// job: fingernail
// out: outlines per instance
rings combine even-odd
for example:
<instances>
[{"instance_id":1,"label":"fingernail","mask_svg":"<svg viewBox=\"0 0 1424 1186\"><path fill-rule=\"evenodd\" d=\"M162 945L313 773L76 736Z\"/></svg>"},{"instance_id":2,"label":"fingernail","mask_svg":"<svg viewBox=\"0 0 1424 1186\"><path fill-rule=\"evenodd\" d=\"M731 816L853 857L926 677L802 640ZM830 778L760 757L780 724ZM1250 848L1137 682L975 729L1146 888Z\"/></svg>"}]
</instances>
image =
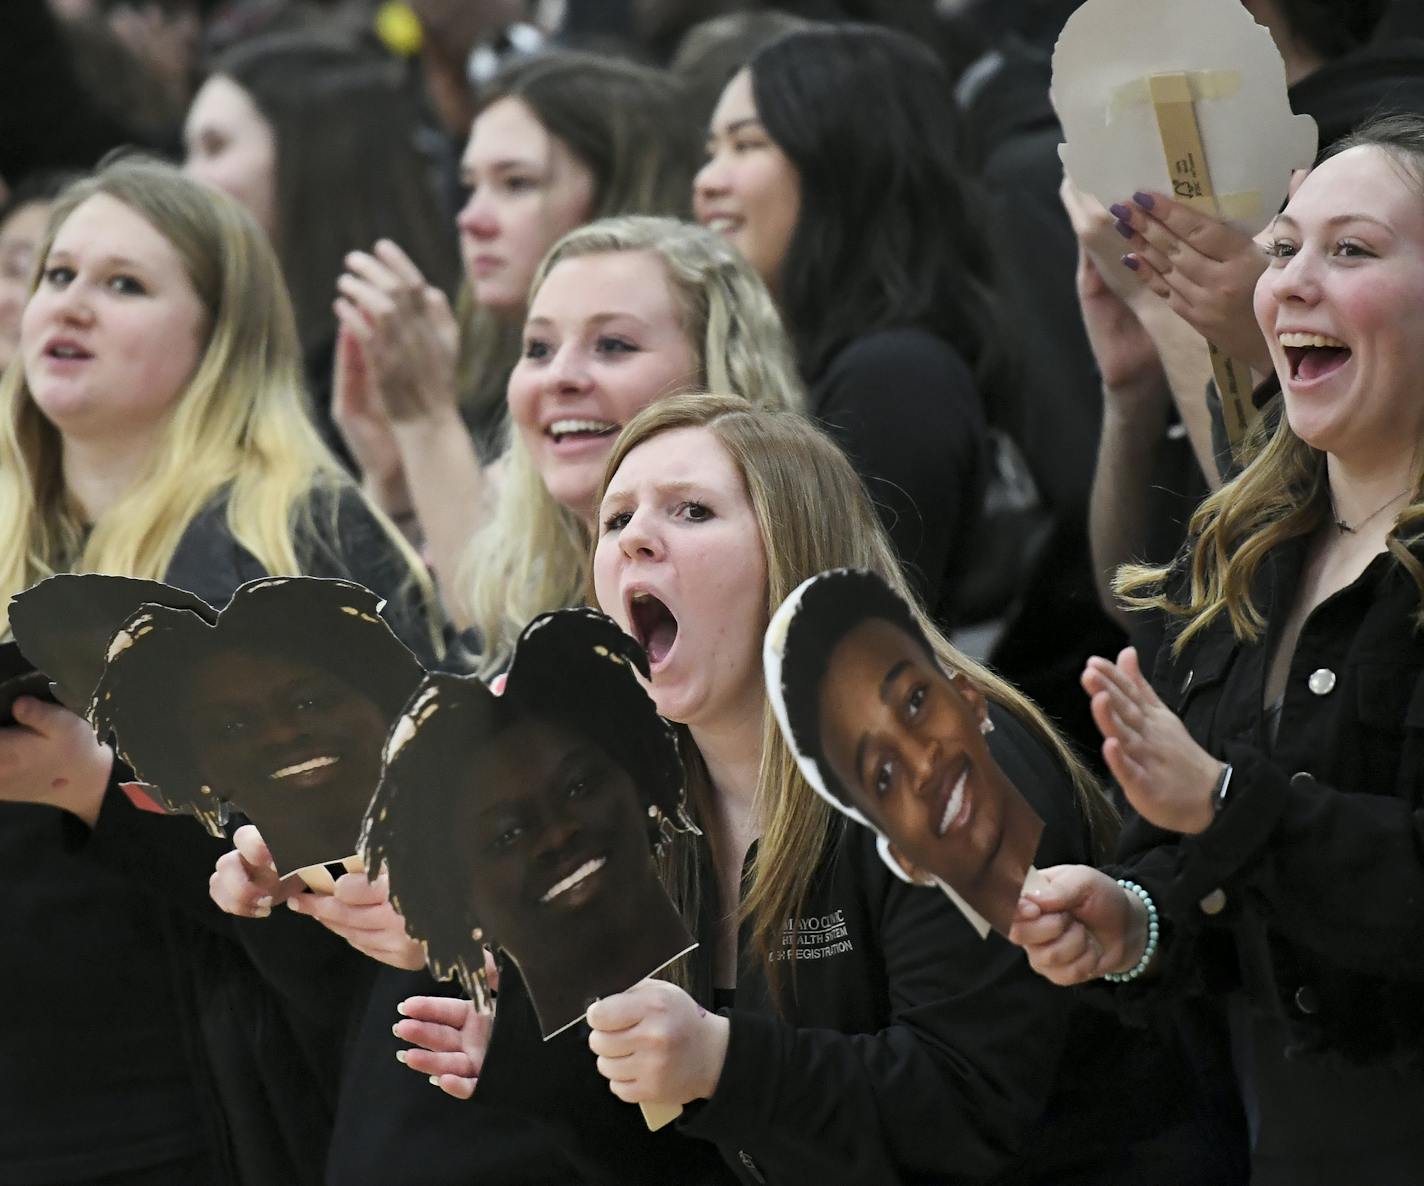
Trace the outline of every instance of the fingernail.
<instances>
[{"instance_id":1,"label":"fingernail","mask_svg":"<svg viewBox=\"0 0 1424 1186\"><path fill-rule=\"evenodd\" d=\"M1123 222L1130 222L1132 217L1132 213L1124 204L1114 204L1108 207L1110 213L1117 219Z\"/></svg>"},{"instance_id":2,"label":"fingernail","mask_svg":"<svg viewBox=\"0 0 1424 1186\"><path fill-rule=\"evenodd\" d=\"M1135 192L1132 199L1134 203L1144 210L1149 211L1153 209L1155 204L1154 200L1151 195L1144 192Z\"/></svg>"},{"instance_id":3,"label":"fingernail","mask_svg":"<svg viewBox=\"0 0 1424 1186\"><path fill-rule=\"evenodd\" d=\"M252 917L259 919L270 917L272 910L270 905L264 906L259 906L254 909Z\"/></svg>"},{"instance_id":4,"label":"fingernail","mask_svg":"<svg viewBox=\"0 0 1424 1186\"><path fill-rule=\"evenodd\" d=\"M1123 237L1130 240L1134 234L1132 227L1127 223L1123 221L1114 222L1114 229Z\"/></svg>"},{"instance_id":5,"label":"fingernail","mask_svg":"<svg viewBox=\"0 0 1424 1186\"><path fill-rule=\"evenodd\" d=\"M1122 264L1132 271L1139 271L1140 265L1138 260L1133 254L1126 254L1121 257Z\"/></svg>"},{"instance_id":6,"label":"fingernail","mask_svg":"<svg viewBox=\"0 0 1424 1186\"><path fill-rule=\"evenodd\" d=\"M272 896L263 896L257 900L256 905L259 908L264 908L270 911L271 907L275 904Z\"/></svg>"},{"instance_id":7,"label":"fingernail","mask_svg":"<svg viewBox=\"0 0 1424 1186\"><path fill-rule=\"evenodd\" d=\"M401 1036L399 1032L399 1023L395 1023L392 1027L392 1032L394 1036L399 1037Z\"/></svg>"},{"instance_id":8,"label":"fingernail","mask_svg":"<svg viewBox=\"0 0 1424 1186\"><path fill-rule=\"evenodd\" d=\"M300 909L297 898L293 897L286 900L286 906L295 912L300 912Z\"/></svg>"},{"instance_id":9,"label":"fingernail","mask_svg":"<svg viewBox=\"0 0 1424 1186\"><path fill-rule=\"evenodd\" d=\"M396 1007L396 1011L403 1016L408 1016L406 1005L405 1001L399 1002Z\"/></svg>"},{"instance_id":10,"label":"fingernail","mask_svg":"<svg viewBox=\"0 0 1424 1186\"><path fill-rule=\"evenodd\" d=\"M402 1064L407 1064L407 1051L403 1050L398 1050L395 1055L397 1061Z\"/></svg>"},{"instance_id":11,"label":"fingernail","mask_svg":"<svg viewBox=\"0 0 1424 1186\"><path fill-rule=\"evenodd\" d=\"M428 1080L430 1084L439 1087L440 1085L440 1078L435 1075L431 1075Z\"/></svg>"}]
</instances>

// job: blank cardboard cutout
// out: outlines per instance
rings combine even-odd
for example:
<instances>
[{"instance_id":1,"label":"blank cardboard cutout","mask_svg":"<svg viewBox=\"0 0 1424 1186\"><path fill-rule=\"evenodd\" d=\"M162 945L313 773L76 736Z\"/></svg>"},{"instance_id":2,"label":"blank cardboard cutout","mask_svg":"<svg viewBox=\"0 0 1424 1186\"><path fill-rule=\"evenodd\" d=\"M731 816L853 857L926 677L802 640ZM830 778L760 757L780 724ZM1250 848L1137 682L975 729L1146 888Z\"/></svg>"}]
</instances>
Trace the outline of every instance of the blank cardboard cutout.
<instances>
[{"instance_id":1,"label":"blank cardboard cutout","mask_svg":"<svg viewBox=\"0 0 1424 1186\"><path fill-rule=\"evenodd\" d=\"M1223 198L1222 217L1247 235L1255 235L1275 216L1285 199L1292 170L1311 167L1316 152L1317 130L1310 116L1291 114L1283 63L1267 30L1255 22L1239 0L1087 0L1066 22L1054 51L1051 97L1066 138L1059 151L1072 182L1107 206L1146 189L1186 197L1174 189L1146 79L1154 75L1184 72L1191 76L1198 124L1214 191Z\"/></svg>"},{"instance_id":2,"label":"blank cardboard cutout","mask_svg":"<svg viewBox=\"0 0 1424 1186\"><path fill-rule=\"evenodd\" d=\"M46 579L11 599L10 624L21 651L50 680L57 701L79 715L87 714L94 689L103 671L109 645L116 631L141 605L152 604L186 610L211 623L217 620L217 611L194 594L151 580L93 574L61 574Z\"/></svg>"},{"instance_id":3,"label":"blank cardboard cutout","mask_svg":"<svg viewBox=\"0 0 1424 1186\"><path fill-rule=\"evenodd\" d=\"M991 706L964 678L942 668L908 605L875 573L841 568L804 581L775 612L765 637L763 655L768 695L780 728L807 782L834 808L875 833L881 858L899 878L914 880L897 855L948 896L983 937L992 928L1006 934L1041 837L1043 821L1006 776L991 752Z\"/></svg>"},{"instance_id":4,"label":"blank cardboard cutout","mask_svg":"<svg viewBox=\"0 0 1424 1186\"><path fill-rule=\"evenodd\" d=\"M243 813L259 828L281 875L353 856L362 820L378 781L385 737L425 672L380 616L381 598L359 585L338 579L264 578L241 586L214 621L164 603L140 606L115 633L90 706L90 718L101 738L113 737L116 750L169 811L193 813L214 835L221 835L231 807Z\"/></svg>"},{"instance_id":5,"label":"blank cardboard cutout","mask_svg":"<svg viewBox=\"0 0 1424 1186\"><path fill-rule=\"evenodd\" d=\"M634 676L648 669L643 650L610 619L590 609L573 609L540 616L521 633L501 696L473 677L427 675L388 741L384 775L363 832L362 853L369 871L386 865L393 899L439 979L457 975L473 1000L484 1002L483 943L499 944L519 966L546 1039L580 1020L594 999L628 989L697 945L657 877L653 845L671 829L685 829L682 767L674 734Z\"/></svg>"}]
</instances>

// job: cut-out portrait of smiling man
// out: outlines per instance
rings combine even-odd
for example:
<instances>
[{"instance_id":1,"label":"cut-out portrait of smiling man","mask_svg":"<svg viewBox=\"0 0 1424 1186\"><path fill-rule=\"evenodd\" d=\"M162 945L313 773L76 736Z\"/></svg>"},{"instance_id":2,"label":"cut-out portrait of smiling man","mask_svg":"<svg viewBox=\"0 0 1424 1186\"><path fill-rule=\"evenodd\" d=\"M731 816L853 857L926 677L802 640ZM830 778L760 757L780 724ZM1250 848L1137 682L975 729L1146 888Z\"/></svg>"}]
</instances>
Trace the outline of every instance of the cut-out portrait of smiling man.
<instances>
[{"instance_id":1,"label":"cut-out portrait of smiling man","mask_svg":"<svg viewBox=\"0 0 1424 1186\"><path fill-rule=\"evenodd\" d=\"M878 834L882 856L897 875L943 888L983 933L990 927L1006 935L1043 831L1043 821L993 757L990 736L994 727L988 700L962 673L945 671L907 604L874 573L838 569L804 582L780 608L769 626L764 654L772 706L803 772L815 790L840 811Z\"/></svg>"},{"instance_id":2,"label":"cut-out portrait of smiling man","mask_svg":"<svg viewBox=\"0 0 1424 1186\"><path fill-rule=\"evenodd\" d=\"M546 1038L580 1020L593 1000L632 987L696 945L658 877L652 852L665 827L684 827L683 772L675 737L635 678L635 668L647 672L643 651L612 620L590 610L567 610L539 617L522 634L501 696L475 678L429 675L391 736L384 777L372 808L362 849L368 869L388 868L392 897L437 976L457 975L472 998L482 1000L483 942L500 945L518 965Z\"/></svg>"},{"instance_id":3,"label":"cut-out portrait of smiling man","mask_svg":"<svg viewBox=\"0 0 1424 1186\"><path fill-rule=\"evenodd\" d=\"M384 739L425 672L379 615L380 598L357 584L314 577L255 580L239 589L213 626L187 611L148 605L135 612L115 635L93 701L91 718L101 738L113 733L117 751L169 810L191 812L218 835L231 805L257 825L282 874L354 854L364 814L379 781Z\"/></svg>"}]
</instances>

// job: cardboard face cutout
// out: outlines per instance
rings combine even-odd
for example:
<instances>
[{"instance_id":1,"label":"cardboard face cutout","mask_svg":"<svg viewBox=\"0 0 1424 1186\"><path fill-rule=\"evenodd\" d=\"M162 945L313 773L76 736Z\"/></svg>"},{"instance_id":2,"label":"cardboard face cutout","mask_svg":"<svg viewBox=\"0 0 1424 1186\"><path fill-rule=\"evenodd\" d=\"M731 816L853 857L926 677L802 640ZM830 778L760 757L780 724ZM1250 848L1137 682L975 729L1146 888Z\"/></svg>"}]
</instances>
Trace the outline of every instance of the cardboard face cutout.
<instances>
[{"instance_id":1,"label":"cardboard face cutout","mask_svg":"<svg viewBox=\"0 0 1424 1186\"><path fill-rule=\"evenodd\" d=\"M86 716L94 689L103 671L109 644L116 631L140 606L151 604L189 611L210 624L217 620L217 611L191 593L151 580L91 574L61 574L45 580L11 599L11 625L21 650L52 683L56 699L75 713Z\"/></svg>"},{"instance_id":2,"label":"cardboard face cutout","mask_svg":"<svg viewBox=\"0 0 1424 1186\"><path fill-rule=\"evenodd\" d=\"M379 779L383 744L390 727L425 673L379 615L381 600L359 585L343 581L301 577L261 579L242 586L213 623L188 610L150 603L136 610L114 635L88 714L101 738L113 738L116 750L168 810L190 812L218 836L232 806L258 826L282 875L353 855L365 812Z\"/></svg>"},{"instance_id":3,"label":"cardboard face cutout","mask_svg":"<svg viewBox=\"0 0 1424 1186\"><path fill-rule=\"evenodd\" d=\"M880 856L897 876L940 886L983 936L991 927L1006 935L1043 830L1042 821L1001 769L991 750L992 715L986 698L961 675L943 670L908 606L877 575L842 568L803 582L779 608L768 627L763 653L768 692L777 720L802 772L814 790L838 810L877 833Z\"/></svg>"},{"instance_id":4,"label":"cardboard face cutout","mask_svg":"<svg viewBox=\"0 0 1424 1186\"><path fill-rule=\"evenodd\" d=\"M1292 169L1311 167L1318 138L1313 119L1290 111L1283 63L1267 30L1256 23L1238 0L1087 0L1066 22L1054 51L1051 97L1067 142L1059 150L1069 175L1078 188L1095 196L1106 206L1150 189L1205 207L1250 236L1258 233L1275 215L1285 199ZM1183 145L1199 138L1204 161ZM1203 191L1216 194L1212 204L1198 203ZM1181 122L1194 118L1195 130L1183 132ZM1163 140L1178 146L1169 159Z\"/></svg>"},{"instance_id":5,"label":"cardboard face cutout","mask_svg":"<svg viewBox=\"0 0 1424 1186\"><path fill-rule=\"evenodd\" d=\"M518 964L546 1038L579 1021L594 999L624 990L664 967L696 945L656 874L652 846L669 829L685 829L682 768L675 736L634 676L648 668L641 648L602 613L579 609L543 615L528 626L518 641L502 696L472 677L428 675L390 736L383 777L363 833L362 852L369 870L387 866L392 896L437 977L458 976L470 997L483 1002L483 943L499 944Z\"/></svg>"}]
</instances>

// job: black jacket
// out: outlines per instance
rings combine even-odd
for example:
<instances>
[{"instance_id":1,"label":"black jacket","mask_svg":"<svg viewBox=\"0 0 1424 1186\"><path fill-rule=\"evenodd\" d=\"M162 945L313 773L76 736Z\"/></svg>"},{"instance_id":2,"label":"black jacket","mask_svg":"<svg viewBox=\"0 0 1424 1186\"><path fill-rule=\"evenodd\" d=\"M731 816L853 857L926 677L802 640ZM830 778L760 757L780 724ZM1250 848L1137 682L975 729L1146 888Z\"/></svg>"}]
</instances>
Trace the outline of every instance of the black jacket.
<instances>
[{"instance_id":1,"label":"black jacket","mask_svg":"<svg viewBox=\"0 0 1424 1186\"><path fill-rule=\"evenodd\" d=\"M799 927L794 993L777 1013L760 966L742 961L726 1061L713 1098L689 1105L675 1127L648 1135L637 1110L617 1101L597 1073L583 1026L541 1044L534 1014L512 965L504 968L496 1023L478 1091L495 1103L541 1116L590 1180L613 1182L720 1182L891 1186L895 1183L1106 1183L1168 1180L1132 1158L1135 1145L1153 1142L1176 1112L1147 1080L1123 1073L1132 1040L1030 971L1021 953L995 934L982 941L943 894L905 884L884 866L867 829L840 826L819 867ZM991 748L1004 769L1046 820L1039 864L1084 859L1088 842L1063 775L1049 755L1008 714L996 711ZM710 1001L710 947L694 955L693 995ZM1074 1049L1086 1061L1059 1061L1080 1022L1085 1027ZM1079 1164L1083 1148L1098 1154L1111 1146L1116 1161ZM1176 1064L1152 1056L1153 1073ZM1135 1047L1147 1051L1153 1040L1144 1034ZM1097 1134L1112 1134L1112 1141L1094 1145ZM708 1160L714 1146L726 1164ZM703 900L716 901L710 883Z\"/></svg>"},{"instance_id":2,"label":"black jacket","mask_svg":"<svg viewBox=\"0 0 1424 1186\"><path fill-rule=\"evenodd\" d=\"M1305 623L1291 663L1278 733L1273 745L1262 706L1265 665L1297 587L1306 545L1298 540L1271 554L1256 591L1270 627L1261 643L1239 644L1225 623L1214 624L1174 658L1167 644L1159 649L1153 684L1203 748L1233 765L1230 795L1216 820L1200 835L1179 838L1135 820L1124 835L1125 874L1148 888L1162 915L1161 976L1114 991L1122 1007L1139 1012L1166 1001L1203 1036L1196 1052L1230 1074L1219 1050L1229 1017L1233 1058L1254 1136L1253 1181L1307 1186L1349 1180L1413 1186L1424 1174L1424 1144L1416 1122L1424 1107L1424 857L1424 640L1414 626L1420 591L1393 556L1378 556L1354 583L1317 606ZM1218 1036L1214 1056L1208 1018L1214 1013Z\"/></svg>"},{"instance_id":3,"label":"black jacket","mask_svg":"<svg viewBox=\"0 0 1424 1186\"><path fill-rule=\"evenodd\" d=\"M1313 611L1295 648L1276 745L1269 745L1261 703L1265 661L1298 582L1305 547L1298 541L1273 553L1261 583L1267 620L1275 625L1258 644L1239 644L1221 621L1175 656L1163 645L1152 681L1201 745L1235 767L1228 802L1211 828L1180 841L1137 820L1124 836L1124 850L1169 921L1166 987L1245 987L1257 1002L1279 1012L1303 1046L1358 1062L1393 1060L1417 1069L1424 1091L1424 1016L1417 1004L1424 978L1424 639L1415 628L1420 592L1401 565L1387 554L1376 558L1361 577ZM1211 915L1199 903L1217 888L1224 892L1225 906Z\"/></svg>"},{"instance_id":4,"label":"black jacket","mask_svg":"<svg viewBox=\"0 0 1424 1186\"><path fill-rule=\"evenodd\" d=\"M953 345L922 329L906 327L873 332L844 345L819 374L808 377L809 412L848 456L862 478L912 582L931 609L947 613L951 567L957 565L979 515L986 478L987 441L984 408L972 373Z\"/></svg>"}]
</instances>

